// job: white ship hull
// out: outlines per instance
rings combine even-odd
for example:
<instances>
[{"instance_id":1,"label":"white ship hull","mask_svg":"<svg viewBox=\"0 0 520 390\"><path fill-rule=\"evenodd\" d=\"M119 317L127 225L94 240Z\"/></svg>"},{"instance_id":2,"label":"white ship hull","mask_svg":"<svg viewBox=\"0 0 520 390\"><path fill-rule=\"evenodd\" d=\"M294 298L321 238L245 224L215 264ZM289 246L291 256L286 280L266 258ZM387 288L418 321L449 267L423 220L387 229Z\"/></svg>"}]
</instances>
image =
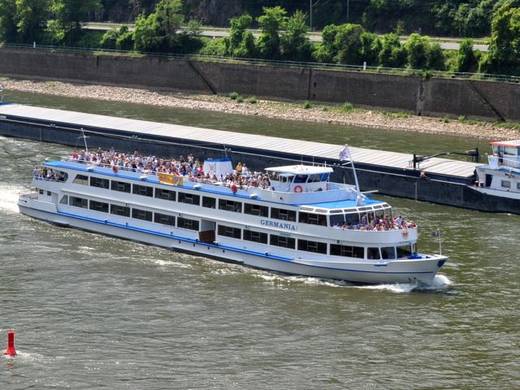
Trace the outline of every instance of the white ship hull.
<instances>
[{"instance_id":1,"label":"white ship hull","mask_svg":"<svg viewBox=\"0 0 520 390\"><path fill-rule=\"evenodd\" d=\"M288 274L330 279L343 280L356 283L378 284L383 283L414 283L431 284L435 275L446 260L445 256L433 255L426 258L371 262L354 262L317 259L304 259L300 258L294 259L267 253L261 253L221 244L209 243L204 243L194 239L152 231L128 224L123 224L87 217L77 216L57 211L55 205L48 203L22 197L19 202L20 213L42 220L62 226L68 226L94 232L159 246L173 250L196 254L225 261L238 263L260 269Z\"/></svg>"}]
</instances>

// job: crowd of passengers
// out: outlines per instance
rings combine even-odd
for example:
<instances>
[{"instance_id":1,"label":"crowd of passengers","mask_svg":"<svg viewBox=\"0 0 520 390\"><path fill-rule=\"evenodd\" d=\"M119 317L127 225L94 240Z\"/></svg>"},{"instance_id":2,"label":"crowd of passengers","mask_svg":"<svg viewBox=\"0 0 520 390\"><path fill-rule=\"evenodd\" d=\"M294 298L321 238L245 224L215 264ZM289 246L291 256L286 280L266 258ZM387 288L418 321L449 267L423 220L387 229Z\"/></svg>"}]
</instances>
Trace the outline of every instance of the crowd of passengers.
<instances>
[{"instance_id":1,"label":"crowd of passengers","mask_svg":"<svg viewBox=\"0 0 520 390\"><path fill-rule=\"evenodd\" d=\"M131 154L119 152L112 150L106 151L98 149L94 151L73 151L70 157L72 161L86 162L92 164L111 168L116 171L120 169L149 174L165 173L173 175L188 177L190 181L205 183L219 183L231 188L244 189L250 187L260 187L265 189L270 187L270 182L268 176L260 172L251 172L246 165L239 162L233 171L226 175L217 176L214 172L204 172L203 161L197 159L191 154L174 159L164 159L153 156L145 156L136 151Z\"/></svg>"},{"instance_id":2,"label":"crowd of passengers","mask_svg":"<svg viewBox=\"0 0 520 390\"><path fill-rule=\"evenodd\" d=\"M405 230L409 228L415 228L416 224L411 221L407 221L404 217L400 216L394 217L387 215L383 218L376 218L369 222L367 215L365 213L362 217L358 224L347 223L334 225L334 228L341 229L363 230L366 231L377 231L400 230Z\"/></svg>"},{"instance_id":3,"label":"crowd of passengers","mask_svg":"<svg viewBox=\"0 0 520 390\"><path fill-rule=\"evenodd\" d=\"M53 169L45 167L35 167L33 171L33 176L38 179L42 180L55 181L62 182L66 180L66 176L64 173L55 171Z\"/></svg>"}]
</instances>

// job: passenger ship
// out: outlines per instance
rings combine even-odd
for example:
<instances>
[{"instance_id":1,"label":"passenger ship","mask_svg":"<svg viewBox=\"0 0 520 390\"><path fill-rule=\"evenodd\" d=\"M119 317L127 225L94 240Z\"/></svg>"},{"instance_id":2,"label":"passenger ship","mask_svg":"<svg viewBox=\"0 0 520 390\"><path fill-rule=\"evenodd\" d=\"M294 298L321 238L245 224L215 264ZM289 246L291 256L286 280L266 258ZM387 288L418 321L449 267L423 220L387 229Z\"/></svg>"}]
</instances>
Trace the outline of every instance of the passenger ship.
<instances>
[{"instance_id":1,"label":"passenger ship","mask_svg":"<svg viewBox=\"0 0 520 390\"><path fill-rule=\"evenodd\" d=\"M148 173L105 166L69 159L61 161L47 161L40 166L47 174L35 173L32 183L34 191L20 196L18 204L23 214L63 226L73 227L236 263L281 273L372 284L408 282L430 284L435 275L447 260L446 256L420 253L416 249L417 227L391 216L391 206L385 202L372 199L360 192L358 186L330 182L331 167L298 165L266 168L270 186L241 188L223 183L161 173Z\"/></svg>"},{"instance_id":2,"label":"passenger ship","mask_svg":"<svg viewBox=\"0 0 520 390\"><path fill-rule=\"evenodd\" d=\"M476 170L477 178L475 190L488 195L516 200L520 200L520 140L514 140L510 141L499 141L491 143L493 153L488 156L488 164L477 166Z\"/></svg>"}]
</instances>

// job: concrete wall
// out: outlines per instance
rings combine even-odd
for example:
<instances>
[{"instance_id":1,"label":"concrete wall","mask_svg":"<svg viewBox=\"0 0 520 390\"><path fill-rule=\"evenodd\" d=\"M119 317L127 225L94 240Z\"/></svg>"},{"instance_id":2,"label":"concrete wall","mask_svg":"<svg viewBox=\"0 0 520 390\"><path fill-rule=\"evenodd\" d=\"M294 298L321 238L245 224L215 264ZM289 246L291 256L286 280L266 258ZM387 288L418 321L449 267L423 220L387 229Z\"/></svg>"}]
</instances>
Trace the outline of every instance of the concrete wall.
<instances>
[{"instance_id":1,"label":"concrete wall","mask_svg":"<svg viewBox=\"0 0 520 390\"><path fill-rule=\"evenodd\" d=\"M520 84L499 82L447 79L423 79L413 76L396 76L379 74L270 65L236 64L192 61L150 56L138 57L99 55L84 53L61 53L44 50L0 48L0 74L15 77L71 80L81 82L185 90L207 93L228 93L234 91L247 95L294 100L311 100L341 103L348 101L355 105L374 106L407 111L428 115L450 115L509 120L520 120Z\"/></svg>"}]
</instances>

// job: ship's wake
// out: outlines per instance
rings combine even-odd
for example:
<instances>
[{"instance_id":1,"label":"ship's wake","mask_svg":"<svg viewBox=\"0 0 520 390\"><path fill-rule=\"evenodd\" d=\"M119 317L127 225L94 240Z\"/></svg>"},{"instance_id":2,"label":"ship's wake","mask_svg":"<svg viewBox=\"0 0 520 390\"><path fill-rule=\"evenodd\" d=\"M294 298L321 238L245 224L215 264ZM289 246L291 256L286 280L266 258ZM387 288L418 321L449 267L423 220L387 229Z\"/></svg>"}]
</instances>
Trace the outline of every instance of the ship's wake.
<instances>
[{"instance_id":1,"label":"ship's wake","mask_svg":"<svg viewBox=\"0 0 520 390\"><path fill-rule=\"evenodd\" d=\"M19 212L17 204L20 194L24 192L25 188L20 186L6 185L2 184L0 187L0 211L5 211L11 213L17 213Z\"/></svg>"}]
</instances>

